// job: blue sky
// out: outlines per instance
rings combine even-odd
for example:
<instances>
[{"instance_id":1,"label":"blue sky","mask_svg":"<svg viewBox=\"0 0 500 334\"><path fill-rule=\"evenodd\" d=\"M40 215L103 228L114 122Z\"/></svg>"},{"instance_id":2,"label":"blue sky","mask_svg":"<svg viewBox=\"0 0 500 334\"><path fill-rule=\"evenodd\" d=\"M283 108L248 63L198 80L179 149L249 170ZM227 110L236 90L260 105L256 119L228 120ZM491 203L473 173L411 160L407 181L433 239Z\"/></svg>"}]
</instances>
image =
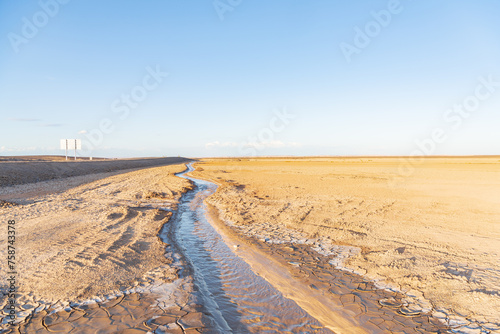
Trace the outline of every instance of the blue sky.
<instances>
[{"instance_id":1,"label":"blue sky","mask_svg":"<svg viewBox=\"0 0 500 334\"><path fill-rule=\"evenodd\" d=\"M169 0L153 1L42 0L38 1L0 1L0 155L43 154L61 154L59 138L79 138L85 143L81 155L116 157L154 156L327 155L487 154L500 154L500 20L500 2L494 0L388 1L271 1L225 0L209 1Z\"/></svg>"}]
</instances>

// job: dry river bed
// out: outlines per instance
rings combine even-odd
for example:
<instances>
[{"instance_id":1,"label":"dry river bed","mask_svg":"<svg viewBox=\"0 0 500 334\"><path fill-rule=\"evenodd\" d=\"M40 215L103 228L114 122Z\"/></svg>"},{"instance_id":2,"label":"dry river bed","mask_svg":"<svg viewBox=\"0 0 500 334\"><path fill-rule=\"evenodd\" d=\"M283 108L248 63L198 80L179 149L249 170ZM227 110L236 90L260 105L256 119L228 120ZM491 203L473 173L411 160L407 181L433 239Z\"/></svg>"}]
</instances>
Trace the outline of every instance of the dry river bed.
<instances>
[{"instance_id":1,"label":"dry river bed","mask_svg":"<svg viewBox=\"0 0 500 334\"><path fill-rule=\"evenodd\" d=\"M13 333L192 333L196 332L221 333L215 313L237 312L235 323L242 320L240 333L282 332L303 333L500 333L495 294L486 294L493 299L487 314L473 302L469 313L463 311L471 306L452 300L447 304L425 289L428 278L424 276L416 286L398 271L401 267L385 265L387 260L429 255L428 261L434 261L434 251L444 246L437 244L425 254L415 253L414 247L423 243L420 236L388 234L381 240L376 219L401 218L395 203L377 212L377 187L365 179L384 179L384 165L367 173L366 166L352 161L332 166L330 160L298 161L278 159L242 161L238 159L202 161L193 176L215 181L219 186L217 194L210 196L216 188L194 179L190 181L173 175L185 169L184 164L133 171L96 174L4 188L0 192L2 222L15 218L19 250L20 313L16 327L3 326ZM220 296L203 295L198 265L182 246L183 239L174 236L181 222L177 213L182 204L182 214L192 221L197 239L189 240L195 245L219 238L224 240L221 247L230 249L229 256L241 259L252 268L249 275L263 278L293 309L298 305L297 317L304 310L311 321L294 328L293 322L288 324L265 313L268 307L235 290L234 282L243 282L243 268L228 268L232 281L224 281L224 277L206 278L220 284ZM490 189L470 189L479 203L491 240L479 249L487 254L475 263L465 264L477 268L469 276L482 274L471 283L490 291L498 291L496 268L488 263L499 259L489 248L497 242L495 220L484 215L485 211L494 215L495 211L479 200L481 191ZM447 253L441 255L450 276L462 277L457 261L457 251L446 245ZM412 214L425 212L423 202L407 195L406 200L417 205ZM418 268L411 260L404 270L421 270L424 275L428 267ZM371 252L381 252L384 246L392 250L376 258L370 257ZM383 203L402 195L384 192ZM222 254L204 249L208 258L216 259ZM9 315L4 295L1 300L3 316ZM468 239L456 226L453 232L463 241ZM447 283L444 288L453 288L455 294L460 283ZM367 189L362 191L356 180L362 178ZM355 216L372 212L368 221ZM357 203L350 211L341 205L344 200L347 205ZM338 208L343 209L340 220L334 218ZM393 252L395 240L405 243ZM221 309L220 299L231 307ZM6 267L0 267L0 275L6 275ZM427 229L433 222L425 216ZM198 222L208 217L209 225ZM415 226L409 223L407 227L413 233ZM365 226L368 222L374 225L371 229ZM370 211L362 206L367 201ZM438 206L445 204L434 198ZM373 268L381 269L374 276ZM336 208L329 201L339 204Z\"/></svg>"}]
</instances>

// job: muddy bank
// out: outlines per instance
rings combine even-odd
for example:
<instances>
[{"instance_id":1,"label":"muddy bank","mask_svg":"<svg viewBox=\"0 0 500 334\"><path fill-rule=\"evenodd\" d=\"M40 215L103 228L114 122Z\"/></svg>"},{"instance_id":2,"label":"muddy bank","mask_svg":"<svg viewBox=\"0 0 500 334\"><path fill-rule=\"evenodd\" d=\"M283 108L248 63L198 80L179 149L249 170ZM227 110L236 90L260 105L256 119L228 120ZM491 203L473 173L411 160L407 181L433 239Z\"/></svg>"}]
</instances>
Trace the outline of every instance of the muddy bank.
<instances>
[{"instance_id":1,"label":"muddy bank","mask_svg":"<svg viewBox=\"0 0 500 334\"><path fill-rule=\"evenodd\" d=\"M197 333L208 325L204 314L200 312L201 307L190 300L191 284L184 286L187 282L177 279L175 283L154 285L144 288L140 287L128 290L124 293L88 301L80 304L74 303L49 305L42 305L17 326L5 326L4 330L0 329L0 333L24 334L39 333L115 333L171 333L176 334Z\"/></svg>"},{"instance_id":2,"label":"muddy bank","mask_svg":"<svg viewBox=\"0 0 500 334\"><path fill-rule=\"evenodd\" d=\"M169 221L170 216L182 194L192 186L188 181L179 178L174 175L186 168L181 164L141 170L94 180L95 175L75 177L81 185L63 191L39 196L18 198L15 205L0 206L0 221L16 220L16 251L18 279L18 310L20 318L29 314L34 310L65 308L71 303L79 304L90 300L99 301L111 296L117 296L134 287L145 287L160 283L170 284L178 279L178 270L169 254L165 254L165 245L158 236L160 228ZM2 311L0 317L5 316L7 282L3 281L1 285L0 304ZM32 187L49 186L58 180L21 186ZM17 187L1 188L11 199L19 196L14 192L6 191ZM0 244L6 245L6 228L0 235ZM1 266L0 277L6 277L6 266ZM0 256L6 258L6 247L1 247ZM64 180L72 183L71 177ZM84 182L87 176L90 182Z\"/></svg>"}]
</instances>

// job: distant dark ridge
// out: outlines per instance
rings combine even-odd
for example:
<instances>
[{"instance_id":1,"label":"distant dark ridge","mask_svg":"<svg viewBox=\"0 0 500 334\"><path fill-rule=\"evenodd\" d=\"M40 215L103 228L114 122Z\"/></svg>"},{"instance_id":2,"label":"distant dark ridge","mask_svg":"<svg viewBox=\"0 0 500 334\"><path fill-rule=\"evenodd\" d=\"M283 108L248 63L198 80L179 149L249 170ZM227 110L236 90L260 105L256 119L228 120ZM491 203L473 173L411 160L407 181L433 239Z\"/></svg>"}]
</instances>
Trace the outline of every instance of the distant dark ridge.
<instances>
[{"instance_id":1,"label":"distant dark ridge","mask_svg":"<svg viewBox=\"0 0 500 334\"><path fill-rule=\"evenodd\" d=\"M86 161L34 161L29 159L13 162L0 162L0 187L31 183L76 176L117 171L128 169L135 169L175 164L186 163L193 160L180 157L169 157L165 158L122 159L113 159Z\"/></svg>"},{"instance_id":2,"label":"distant dark ridge","mask_svg":"<svg viewBox=\"0 0 500 334\"><path fill-rule=\"evenodd\" d=\"M29 156L26 155L22 156L0 156L0 162L5 162L26 161L65 161L66 159L64 155L35 155ZM88 157L77 157L77 161L90 160ZM98 158L94 157L93 160L111 160L104 158ZM74 160L74 156L68 156L68 160Z\"/></svg>"}]
</instances>

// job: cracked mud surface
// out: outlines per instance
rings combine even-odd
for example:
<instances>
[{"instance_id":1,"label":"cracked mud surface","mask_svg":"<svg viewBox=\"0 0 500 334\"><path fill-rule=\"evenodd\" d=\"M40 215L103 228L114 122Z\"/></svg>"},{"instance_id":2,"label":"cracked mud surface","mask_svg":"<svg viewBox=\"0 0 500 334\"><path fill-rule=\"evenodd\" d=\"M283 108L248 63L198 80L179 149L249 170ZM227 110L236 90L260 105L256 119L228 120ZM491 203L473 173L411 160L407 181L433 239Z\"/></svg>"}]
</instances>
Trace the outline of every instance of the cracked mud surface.
<instances>
[{"instance_id":1,"label":"cracked mud surface","mask_svg":"<svg viewBox=\"0 0 500 334\"><path fill-rule=\"evenodd\" d=\"M120 333L126 334L155 332L160 333L199 333L201 329L207 327L208 321L204 314L198 311L199 305L186 306L182 308L178 306L160 306L157 300L158 296L151 294L132 293L114 298L102 303L95 303L71 306L57 312L52 307L33 314L17 328L11 328L7 333Z\"/></svg>"}]
</instances>

